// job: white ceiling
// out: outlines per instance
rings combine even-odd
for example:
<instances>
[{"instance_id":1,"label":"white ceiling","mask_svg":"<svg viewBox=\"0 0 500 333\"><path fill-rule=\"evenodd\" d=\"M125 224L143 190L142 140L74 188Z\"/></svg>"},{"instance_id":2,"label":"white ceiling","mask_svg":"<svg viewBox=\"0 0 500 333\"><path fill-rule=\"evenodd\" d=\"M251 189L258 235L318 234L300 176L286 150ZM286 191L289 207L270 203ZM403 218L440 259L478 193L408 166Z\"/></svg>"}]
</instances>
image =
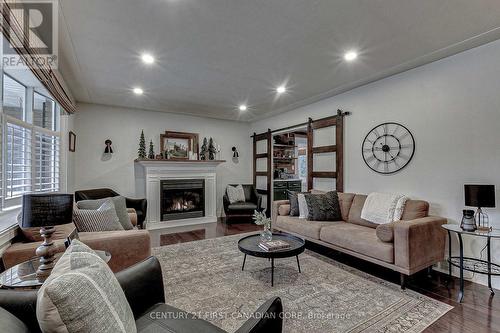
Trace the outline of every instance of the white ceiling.
<instances>
[{"instance_id":1,"label":"white ceiling","mask_svg":"<svg viewBox=\"0 0 500 333\"><path fill-rule=\"evenodd\" d=\"M60 69L77 101L135 108L191 114L210 117L248 121L289 110L379 79L500 38L500 1L494 0L139 0L60 0ZM140 54L145 51L151 52L158 60L149 68L140 62ZM360 57L351 64L342 60L343 53L352 49L359 50ZM272 89L286 81L290 92L277 98ZM136 96L130 91L133 86L141 86L145 92L143 96ZM236 107L244 101L250 106L247 112L239 112Z\"/></svg>"}]
</instances>

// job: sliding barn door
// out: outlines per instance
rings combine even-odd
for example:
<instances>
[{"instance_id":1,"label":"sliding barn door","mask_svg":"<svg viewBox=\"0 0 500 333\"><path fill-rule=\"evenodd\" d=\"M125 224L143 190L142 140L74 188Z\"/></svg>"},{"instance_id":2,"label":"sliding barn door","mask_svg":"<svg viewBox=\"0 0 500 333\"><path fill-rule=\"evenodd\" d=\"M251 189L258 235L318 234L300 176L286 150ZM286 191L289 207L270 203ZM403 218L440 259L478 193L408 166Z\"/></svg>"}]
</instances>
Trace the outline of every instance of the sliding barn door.
<instances>
[{"instance_id":1,"label":"sliding barn door","mask_svg":"<svg viewBox=\"0 0 500 333\"><path fill-rule=\"evenodd\" d=\"M309 118L308 127L308 147L307 151L308 185L308 190L315 188L317 183L323 182L325 186L318 186L323 188L326 187L331 188L330 183L334 183L335 189L340 192L344 191L343 176L343 123L344 113L339 109L337 115L316 120Z\"/></svg>"},{"instance_id":2,"label":"sliding barn door","mask_svg":"<svg viewBox=\"0 0 500 333\"><path fill-rule=\"evenodd\" d=\"M271 146L272 138L271 130L269 128L268 131L260 134L253 134L253 184L259 193L265 195L266 215L270 217L271 211L271 197L272 175L271 158L272 160L272 150Z\"/></svg>"}]
</instances>

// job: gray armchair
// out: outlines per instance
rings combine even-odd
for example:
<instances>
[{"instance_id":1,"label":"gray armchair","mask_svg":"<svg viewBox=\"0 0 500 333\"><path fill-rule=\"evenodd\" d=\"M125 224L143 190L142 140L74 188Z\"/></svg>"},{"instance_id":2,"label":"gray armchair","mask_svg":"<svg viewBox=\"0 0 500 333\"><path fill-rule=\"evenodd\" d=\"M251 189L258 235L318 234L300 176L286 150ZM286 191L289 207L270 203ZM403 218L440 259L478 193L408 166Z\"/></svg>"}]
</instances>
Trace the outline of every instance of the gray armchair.
<instances>
[{"instance_id":1,"label":"gray armchair","mask_svg":"<svg viewBox=\"0 0 500 333\"><path fill-rule=\"evenodd\" d=\"M256 188L251 184L244 184L243 187L245 195L245 202L238 202L231 204L228 197L226 189L223 199L224 210L226 217L226 223L243 222L251 222L255 210L262 211L262 196L258 194ZM229 184L232 186L238 186L233 184Z\"/></svg>"}]
</instances>

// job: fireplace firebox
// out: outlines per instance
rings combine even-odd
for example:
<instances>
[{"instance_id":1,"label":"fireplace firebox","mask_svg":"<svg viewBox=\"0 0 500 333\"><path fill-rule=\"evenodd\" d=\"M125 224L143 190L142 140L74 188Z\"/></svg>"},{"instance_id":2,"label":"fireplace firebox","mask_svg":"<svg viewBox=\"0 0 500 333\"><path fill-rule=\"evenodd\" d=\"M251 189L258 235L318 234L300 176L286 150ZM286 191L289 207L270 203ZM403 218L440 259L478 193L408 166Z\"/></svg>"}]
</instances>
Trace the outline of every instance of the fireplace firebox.
<instances>
[{"instance_id":1,"label":"fireplace firebox","mask_svg":"<svg viewBox=\"0 0 500 333\"><path fill-rule=\"evenodd\" d=\"M170 179L170 180L161 180L160 201L160 208L162 221L167 221L184 219L201 217L205 216L205 179Z\"/></svg>"}]
</instances>

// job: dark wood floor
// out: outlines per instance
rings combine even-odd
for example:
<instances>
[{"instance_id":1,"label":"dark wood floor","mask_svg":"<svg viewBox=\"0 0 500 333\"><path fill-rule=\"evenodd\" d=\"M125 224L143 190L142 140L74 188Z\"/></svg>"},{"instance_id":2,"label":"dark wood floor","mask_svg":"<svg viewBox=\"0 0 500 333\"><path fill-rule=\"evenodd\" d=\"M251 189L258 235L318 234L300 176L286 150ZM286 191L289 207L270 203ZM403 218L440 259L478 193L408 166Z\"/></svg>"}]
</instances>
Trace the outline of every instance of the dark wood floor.
<instances>
[{"instance_id":1,"label":"dark wood floor","mask_svg":"<svg viewBox=\"0 0 500 333\"><path fill-rule=\"evenodd\" d=\"M465 281L465 294L463 303L457 303L456 299L458 292L458 279L454 279L447 288L446 283L448 275L433 271L429 277L426 271L408 278L408 288L453 306L454 308L429 327L425 332L471 332L475 333L486 332L500 332L500 290L495 297L490 297L489 289L485 286ZM399 274L367 262L308 242L307 248L368 273L395 283L399 284ZM261 227L248 223L227 225L220 221L217 225L217 237L261 230ZM167 235L162 235L161 244L165 245L204 239L204 230Z\"/></svg>"}]
</instances>

